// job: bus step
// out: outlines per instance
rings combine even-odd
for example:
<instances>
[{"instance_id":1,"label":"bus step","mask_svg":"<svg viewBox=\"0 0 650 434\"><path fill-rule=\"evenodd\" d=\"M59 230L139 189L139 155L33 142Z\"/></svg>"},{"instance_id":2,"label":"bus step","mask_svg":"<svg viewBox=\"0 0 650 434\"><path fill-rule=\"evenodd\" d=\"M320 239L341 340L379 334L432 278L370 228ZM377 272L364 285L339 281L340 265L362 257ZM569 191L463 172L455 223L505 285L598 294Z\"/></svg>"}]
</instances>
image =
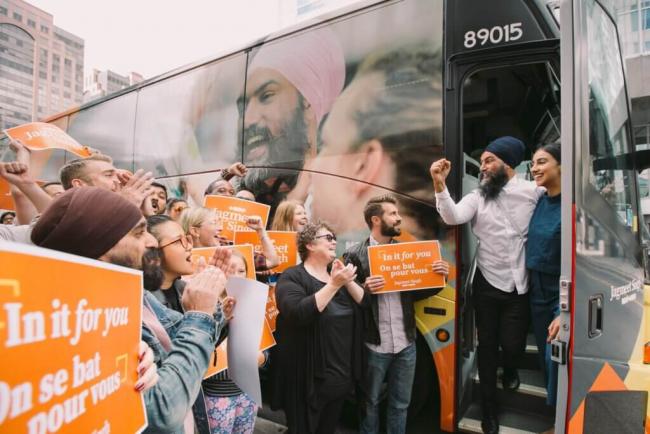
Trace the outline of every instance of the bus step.
<instances>
[{"instance_id":1,"label":"bus step","mask_svg":"<svg viewBox=\"0 0 650 434\"><path fill-rule=\"evenodd\" d=\"M546 399L547 394L544 382L544 375L540 370L520 369L518 370L521 384L517 391L519 393L542 398ZM475 372L473 377L474 383L479 384L478 372ZM497 381L497 388L502 389L501 381ZM501 375L501 371L500 369L499 375Z\"/></svg>"},{"instance_id":2,"label":"bus step","mask_svg":"<svg viewBox=\"0 0 650 434\"><path fill-rule=\"evenodd\" d=\"M532 434L541 433L549 429L553 426L554 420L552 417L544 416L537 414L525 412L505 407L502 407L499 416L500 427L499 434ZM475 433L482 433L481 426L481 412L479 403L473 403L459 422L458 428L460 432Z\"/></svg>"}]
</instances>

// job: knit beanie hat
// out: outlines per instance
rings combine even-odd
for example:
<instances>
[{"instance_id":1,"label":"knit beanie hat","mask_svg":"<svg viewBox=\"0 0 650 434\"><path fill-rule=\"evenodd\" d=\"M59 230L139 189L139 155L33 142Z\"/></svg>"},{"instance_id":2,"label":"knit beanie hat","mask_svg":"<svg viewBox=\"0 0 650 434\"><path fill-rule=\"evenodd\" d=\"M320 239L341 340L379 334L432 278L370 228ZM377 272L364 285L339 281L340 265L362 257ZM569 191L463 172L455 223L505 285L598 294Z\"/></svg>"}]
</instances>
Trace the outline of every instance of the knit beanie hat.
<instances>
[{"instance_id":1,"label":"knit beanie hat","mask_svg":"<svg viewBox=\"0 0 650 434\"><path fill-rule=\"evenodd\" d=\"M486 147L485 151L490 152L499 157L502 161L513 169L517 167L523 160L525 152L525 146L523 142L515 137L508 136L504 136L494 140Z\"/></svg>"}]
</instances>

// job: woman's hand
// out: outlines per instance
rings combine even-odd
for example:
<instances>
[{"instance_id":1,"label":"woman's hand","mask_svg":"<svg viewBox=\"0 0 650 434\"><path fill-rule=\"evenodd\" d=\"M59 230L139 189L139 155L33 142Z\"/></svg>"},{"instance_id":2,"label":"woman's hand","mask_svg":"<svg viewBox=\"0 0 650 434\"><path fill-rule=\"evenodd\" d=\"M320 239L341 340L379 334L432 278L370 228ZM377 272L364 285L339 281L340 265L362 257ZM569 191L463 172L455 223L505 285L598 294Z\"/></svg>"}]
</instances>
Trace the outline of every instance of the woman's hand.
<instances>
[{"instance_id":1,"label":"woman's hand","mask_svg":"<svg viewBox=\"0 0 650 434\"><path fill-rule=\"evenodd\" d=\"M212 315L218 302L225 290L226 276L222 270L213 266L208 266L206 269L185 279L186 283L184 291L181 300L182 307L186 311L197 311L206 313Z\"/></svg>"},{"instance_id":2,"label":"woman's hand","mask_svg":"<svg viewBox=\"0 0 650 434\"><path fill-rule=\"evenodd\" d=\"M352 281L356 280L356 272L357 268L351 264L349 264L346 267L339 259L335 259L332 265L330 276L330 283L337 288L343 286Z\"/></svg>"},{"instance_id":3,"label":"woman's hand","mask_svg":"<svg viewBox=\"0 0 650 434\"><path fill-rule=\"evenodd\" d=\"M226 321L230 321L233 317L233 312L236 304L236 300L234 297L230 296L226 296L221 302L222 306L222 310Z\"/></svg>"},{"instance_id":4,"label":"woman's hand","mask_svg":"<svg viewBox=\"0 0 650 434\"><path fill-rule=\"evenodd\" d=\"M549 343L558 335L560 328L560 317L558 316L551 322L548 328L548 333L547 342Z\"/></svg>"},{"instance_id":5,"label":"woman's hand","mask_svg":"<svg viewBox=\"0 0 650 434\"><path fill-rule=\"evenodd\" d=\"M230 261L232 254L232 250L227 247L220 246L215 248L215 252L214 253L208 262L208 265L213 266L221 270L224 274L228 275L231 266Z\"/></svg>"},{"instance_id":6,"label":"woman's hand","mask_svg":"<svg viewBox=\"0 0 650 434\"><path fill-rule=\"evenodd\" d=\"M140 392L148 390L156 384L159 378L157 371L157 367L154 361L154 357L152 349L143 341L140 341L139 348L139 363L138 368L139 379L135 385L135 389Z\"/></svg>"}]
</instances>

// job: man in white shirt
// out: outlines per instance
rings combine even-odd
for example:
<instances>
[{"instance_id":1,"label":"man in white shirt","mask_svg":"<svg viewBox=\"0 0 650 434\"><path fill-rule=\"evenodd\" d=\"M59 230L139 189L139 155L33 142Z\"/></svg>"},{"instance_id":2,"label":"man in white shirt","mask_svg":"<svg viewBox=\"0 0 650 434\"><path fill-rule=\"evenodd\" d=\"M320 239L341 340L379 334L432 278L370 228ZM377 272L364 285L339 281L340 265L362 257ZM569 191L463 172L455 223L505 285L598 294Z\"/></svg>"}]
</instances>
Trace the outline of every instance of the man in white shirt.
<instances>
[{"instance_id":1,"label":"man in white shirt","mask_svg":"<svg viewBox=\"0 0 650 434\"><path fill-rule=\"evenodd\" d=\"M444 159L434 162L430 169L435 191L437 209L445 223L455 225L471 222L472 230L479 240L477 256L477 271L472 285L479 342L478 347L478 362L483 413L482 428L484 433L498 433L499 426L496 402L496 388L499 345L503 351L504 373L502 377L504 389L514 390L519 387L517 364L524 350L529 321L528 278L525 263L525 247L529 222L537 202L543 191L534 184L517 178L514 170L523 160L525 149L524 143L514 137L506 136L492 141L481 155L481 170L479 187L467 195L456 205L444 184L451 168L451 163Z\"/></svg>"}]
</instances>

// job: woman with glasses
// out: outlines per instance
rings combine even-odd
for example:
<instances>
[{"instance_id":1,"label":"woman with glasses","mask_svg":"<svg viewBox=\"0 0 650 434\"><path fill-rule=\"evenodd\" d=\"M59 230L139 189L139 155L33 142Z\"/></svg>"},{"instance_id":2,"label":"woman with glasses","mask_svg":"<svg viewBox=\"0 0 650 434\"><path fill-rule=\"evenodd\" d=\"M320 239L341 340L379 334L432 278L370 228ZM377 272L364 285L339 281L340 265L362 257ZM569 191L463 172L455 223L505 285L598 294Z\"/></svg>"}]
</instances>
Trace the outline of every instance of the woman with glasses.
<instances>
[{"instance_id":1,"label":"woman with glasses","mask_svg":"<svg viewBox=\"0 0 650 434\"><path fill-rule=\"evenodd\" d=\"M229 245L233 243L226 240L220 236L223 226L223 224L218 217L215 210L201 207L185 209L181 216L181 224L185 233L192 237L193 247L214 247L220 245ZM279 259L273 243L267 233L260 216L250 216L247 221L247 226L258 234L262 247L262 254L255 254L255 268L256 272L272 269L279 264Z\"/></svg>"},{"instance_id":2,"label":"woman with glasses","mask_svg":"<svg viewBox=\"0 0 650 434\"><path fill-rule=\"evenodd\" d=\"M224 244L224 240L220 237L221 232L223 228L223 224L218 217L215 210L202 207L187 208L182 212L180 222L185 233L191 237L194 247L212 247Z\"/></svg>"},{"instance_id":3,"label":"woman with glasses","mask_svg":"<svg viewBox=\"0 0 650 434\"><path fill-rule=\"evenodd\" d=\"M182 293L185 283L181 280L181 276L194 274L191 260L192 250L192 239L186 235L181 226L167 215L155 215L147 218L148 231L158 240L161 265L163 276L162 284L160 289L152 292L166 307L182 312L181 301Z\"/></svg>"},{"instance_id":4,"label":"woman with glasses","mask_svg":"<svg viewBox=\"0 0 650 434\"><path fill-rule=\"evenodd\" d=\"M191 255L193 245L192 236L186 235L182 227L168 216L158 215L147 218L148 231L158 240L163 278L162 289L152 292L167 307L183 312L180 301L185 283L180 277L193 274ZM202 386L209 425L211 434L247 433L253 431L257 406L229 377L227 371L223 371L203 381ZM234 250L230 260L230 275L246 277L248 266L243 256ZM221 302L226 320L231 317L235 299L226 296ZM228 330L224 326L220 342L226 335ZM263 363L265 359L263 353L257 363Z\"/></svg>"},{"instance_id":5,"label":"woman with glasses","mask_svg":"<svg viewBox=\"0 0 650 434\"><path fill-rule=\"evenodd\" d=\"M297 244L302 263L285 271L278 282L276 295L279 312L276 334L277 345L273 350L274 392L273 405L285 411L289 433L333 433L336 428L345 398L353 389L353 384L361 375L362 323L360 305L365 301L363 289L355 283L356 269L353 265L345 265L336 258L336 237L327 223L307 223L298 236Z\"/></svg>"}]
</instances>

